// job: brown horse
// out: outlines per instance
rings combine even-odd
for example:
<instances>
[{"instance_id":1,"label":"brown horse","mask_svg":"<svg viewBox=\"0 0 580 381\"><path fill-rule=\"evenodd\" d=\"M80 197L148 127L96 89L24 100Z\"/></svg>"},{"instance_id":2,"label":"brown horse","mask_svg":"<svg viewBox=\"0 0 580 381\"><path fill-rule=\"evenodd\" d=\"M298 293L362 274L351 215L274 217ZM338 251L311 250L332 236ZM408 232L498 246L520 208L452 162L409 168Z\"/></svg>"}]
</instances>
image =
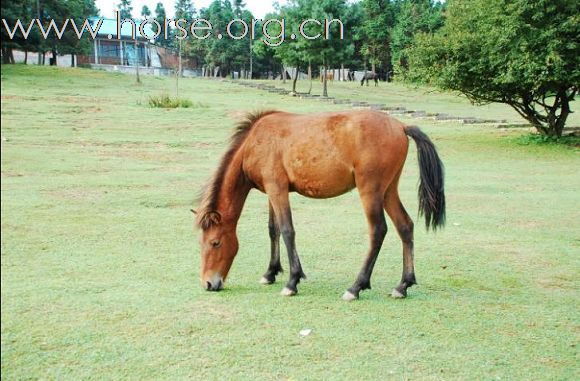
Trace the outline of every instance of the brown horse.
<instances>
[{"instance_id":1,"label":"brown horse","mask_svg":"<svg viewBox=\"0 0 580 381\"><path fill-rule=\"evenodd\" d=\"M351 111L303 115L274 111L250 114L238 127L216 173L203 194L196 221L201 230L201 283L207 290L216 291L221 289L238 250L237 223L249 191L254 187L269 196L269 229L271 241L271 257L269 266L261 281L266 284L272 284L281 269L279 239L282 234L288 253L290 268L289 280L281 294L290 296L297 293L297 285L301 278L305 278L295 245L295 237L288 194L293 191L310 198L329 198L339 196L357 186L368 222L370 241L368 256L355 282L343 295L343 300L357 299L360 291L371 288L370 279L373 268L387 231L384 209L393 222L403 243L403 271L401 283L392 291L392 297L406 297L408 287L416 284L413 259L413 223L399 199L398 184L408 150L408 136L414 139L417 145L420 170L419 211L425 215L426 227L434 229L443 225L445 217L445 202L442 164L431 141L417 127L407 126L383 113L372 111Z\"/></svg>"}]
</instances>

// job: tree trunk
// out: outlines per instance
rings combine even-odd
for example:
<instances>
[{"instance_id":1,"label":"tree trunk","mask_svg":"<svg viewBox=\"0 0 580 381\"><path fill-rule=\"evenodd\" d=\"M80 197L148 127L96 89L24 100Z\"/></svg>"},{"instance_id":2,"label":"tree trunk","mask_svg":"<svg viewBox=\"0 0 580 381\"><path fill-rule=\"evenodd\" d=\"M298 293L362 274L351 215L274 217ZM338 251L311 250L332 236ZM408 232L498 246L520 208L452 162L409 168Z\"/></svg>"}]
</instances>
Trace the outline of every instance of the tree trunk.
<instances>
[{"instance_id":1,"label":"tree trunk","mask_svg":"<svg viewBox=\"0 0 580 381\"><path fill-rule=\"evenodd\" d=\"M57 66L57 54L56 49L53 48L51 52L52 53L52 57L50 61L50 65L53 66Z\"/></svg>"},{"instance_id":2,"label":"tree trunk","mask_svg":"<svg viewBox=\"0 0 580 381\"><path fill-rule=\"evenodd\" d=\"M310 83L309 90L308 89L308 94L311 94L313 81L312 80L312 68L311 63L309 60L308 69L308 75Z\"/></svg>"},{"instance_id":3,"label":"tree trunk","mask_svg":"<svg viewBox=\"0 0 580 381\"><path fill-rule=\"evenodd\" d=\"M43 51L42 54L42 63L43 67L45 65L46 57L46 52Z\"/></svg>"},{"instance_id":4,"label":"tree trunk","mask_svg":"<svg viewBox=\"0 0 580 381\"><path fill-rule=\"evenodd\" d=\"M9 63L8 61L7 48L4 46L1 47L2 58L2 62L3 64L7 64Z\"/></svg>"},{"instance_id":5,"label":"tree trunk","mask_svg":"<svg viewBox=\"0 0 580 381\"><path fill-rule=\"evenodd\" d=\"M540 134L548 136L561 137L568 117L571 112L569 102L574 99L577 90L571 90L570 95L566 89L559 89L554 98L554 102L551 106L545 103L545 95L542 102L534 101L533 94L524 94L521 101L514 101L506 102L513 108L537 130ZM546 115L541 114L534 108L539 105L544 108ZM560 114L556 115L559 110Z\"/></svg>"},{"instance_id":6,"label":"tree trunk","mask_svg":"<svg viewBox=\"0 0 580 381\"><path fill-rule=\"evenodd\" d=\"M554 127L556 132L556 136L560 137L562 135L565 125L567 118L571 112L570 108L568 95L567 95L565 89L559 93L562 98L561 104L562 103L560 116L556 120ZM572 98L573 100L573 95Z\"/></svg>"},{"instance_id":7,"label":"tree trunk","mask_svg":"<svg viewBox=\"0 0 580 381\"><path fill-rule=\"evenodd\" d=\"M282 81L284 85L286 82L286 69L285 65L282 65Z\"/></svg>"},{"instance_id":8,"label":"tree trunk","mask_svg":"<svg viewBox=\"0 0 580 381\"><path fill-rule=\"evenodd\" d=\"M328 97L327 84L327 66L325 61L323 64L324 66L323 74L324 72L323 79L323 97Z\"/></svg>"},{"instance_id":9,"label":"tree trunk","mask_svg":"<svg viewBox=\"0 0 580 381\"><path fill-rule=\"evenodd\" d=\"M136 71L136 81L139 85L141 83L140 78L139 68L140 60L138 47L137 42L136 40L134 44L135 53Z\"/></svg>"},{"instance_id":10,"label":"tree trunk","mask_svg":"<svg viewBox=\"0 0 580 381\"><path fill-rule=\"evenodd\" d=\"M24 65L27 65L28 54L28 50L25 50L24 63L23 61Z\"/></svg>"},{"instance_id":11,"label":"tree trunk","mask_svg":"<svg viewBox=\"0 0 580 381\"><path fill-rule=\"evenodd\" d=\"M71 67L75 67L75 54L71 54Z\"/></svg>"},{"instance_id":12,"label":"tree trunk","mask_svg":"<svg viewBox=\"0 0 580 381\"><path fill-rule=\"evenodd\" d=\"M373 73L376 73L376 65L374 59L371 63L371 69Z\"/></svg>"},{"instance_id":13,"label":"tree trunk","mask_svg":"<svg viewBox=\"0 0 580 381\"><path fill-rule=\"evenodd\" d=\"M298 76L299 71L299 67L300 66L296 65L295 71L292 88L292 93L295 94L296 94L296 87Z\"/></svg>"}]
</instances>

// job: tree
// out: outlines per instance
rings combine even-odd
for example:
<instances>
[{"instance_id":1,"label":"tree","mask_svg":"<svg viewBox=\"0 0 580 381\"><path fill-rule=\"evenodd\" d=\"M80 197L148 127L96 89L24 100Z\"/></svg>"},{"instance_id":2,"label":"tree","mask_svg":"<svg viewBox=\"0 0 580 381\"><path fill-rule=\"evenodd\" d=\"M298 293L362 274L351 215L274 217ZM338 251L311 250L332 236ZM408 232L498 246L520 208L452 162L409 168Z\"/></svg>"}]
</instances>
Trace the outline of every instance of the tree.
<instances>
[{"instance_id":1,"label":"tree","mask_svg":"<svg viewBox=\"0 0 580 381\"><path fill-rule=\"evenodd\" d=\"M442 3L431 0L402 0L394 4L395 22L392 32L391 52L394 66L399 70L405 71L409 68L407 50L412 44L415 35L420 32L433 33L443 26L443 20L442 11L444 6Z\"/></svg>"},{"instance_id":2,"label":"tree","mask_svg":"<svg viewBox=\"0 0 580 381\"><path fill-rule=\"evenodd\" d=\"M242 68L249 63L249 49L247 40L241 39L234 39L229 37L226 30L229 22L236 18L231 2L228 0L214 0L208 7L200 10L200 17L210 22L213 28L212 37L198 42L204 44L205 54L205 60L209 67L215 68L219 67L220 75L225 75L235 68ZM243 27L237 22L230 25L230 32L232 36L240 36L243 31ZM241 18L245 21L247 25L251 25L252 14L248 11L241 11ZM222 38L216 38L217 34L222 34Z\"/></svg>"},{"instance_id":3,"label":"tree","mask_svg":"<svg viewBox=\"0 0 580 381\"><path fill-rule=\"evenodd\" d=\"M320 21L323 25L318 25L315 23L309 23L304 26L303 30L307 36L313 37L320 33L319 37L312 39L306 38L296 31L295 32L297 44L297 49L302 52L304 60L315 64L322 64L323 72L323 96L328 97L327 77L326 73L331 64L342 63L347 56L351 55L353 51L352 44L352 39L344 40L340 39L339 34L339 30L340 26L335 22L329 23L329 36L325 37L324 22ZM294 7L297 13L295 18L301 20L313 19L318 20L324 20L345 19L348 14L348 7L345 0L322 0L315 2L308 0L291 0L289 5ZM344 29L348 29L347 25Z\"/></svg>"},{"instance_id":4,"label":"tree","mask_svg":"<svg viewBox=\"0 0 580 381\"><path fill-rule=\"evenodd\" d=\"M28 39L25 39L20 32L16 33L11 40L6 28L2 27L0 30L0 41L2 57L2 63L6 64L10 63L14 63L13 49L22 47L25 51L32 50L40 44L39 36L35 27L31 32ZM14 1L4 1L0 3L2 19L11 27L15 26L18 19L20 19L26 28L26 21L36 17L36 11L28 0L16 0ZM32 41L36 42L33 46L29 46Z\"/></svg>"},{"instance_id":5,"label":"tree","mask_svg":"<svg viewBox=\"0 0 580 381\"><path fill-rule=\"evenodd\" d=\"M87 54L91 52L93 48L93 42L87 35L80 39L73 29L74 28L69 27L62 38L57 40L57 49L59 54L71 54L71 66L75 66L75 56L79 54ZM79 29L90 16L94 16L98 14L98 10L95 5L93 0L68 0L66 3L66 7L63 16L65 18L72 18L75 22Z\"/></svg>"},{"instance_id":6,"label":"tree","mask_svg":"<svg viewBox=\"0 0 580 381\"><path fill-rule=\"evenodd\" d=\"M141 12L141 16L145 19L151 16L151 12L148 6L146 5L145 4L142 8Z\"/></svg>"},{"instance_id":7,"label":"tree","mask_svg":"<svg viewBox=\"0 0 580 381\"><path fill-rule=\"evenodd\" d=\"M192 20L195 12L195 9L191 1L192 0L177 0L175 3L175 20L183 19L189 22Z\"/></svg>"},{"instance_id":8,"label":"tree","mask_svg":"<svg viewBox=\"0 0 580 381\"><path fill-rule=\"evenodd\" d=\"M519 0L466 0L460 1L449 1L445 26L434 35L424 34L418 36L410 52L411 78L430 82L443 89L455 90L464 94L475 103L501 102L510 105L542 134L560 137L570 111L570 103L577 93L580 82L580 64L578 52L578 37L580 33L580 19L577 9L577 2L572 0L535 1Z\"/></svg>"},{"instance_id":9,"label":"tree","mask_svg":"<svg viewBox=\"0 0 580 381\"><path fill-rule=\"evenodd\" d=\"M390 55L390 41L391 39L390 32L394 24L394 15L392 7L389 0L363 0L362 5L364 12L364 19L361 26L358 28L357 39L362 40L361 52L365 58L369 60L372 66L372 71L376 73L376 65L389 66L391 62Z\"/></svg>"},{"instance_id":10,"label":"tree","mask_svg":"<svg viewBox=\"0 0 580 381\"><path fill-rule=\"evenodd\" d=\"M163 3L157 2L155 10L155 19L159 24L162 28L162 30L165 30L165 23L167 16ZM158 39L158 43L160 46L167 47L171 45L172 41L171 36L173 35L171 29L169 25L167 25L167 39L162 33Z\"/></svg>"},{"instance_id":11,"label":"tree","mask_svg":"<svg viewBox=\"0 0 580 381\"><path fill-rule=\"evenodd\" d=\"M118 9L120 13L120 19L131 19L132 17L132 12L133 8L131 4L131 0L120 0L120 2L118 5Z\"/></svg>"}]
</instances>

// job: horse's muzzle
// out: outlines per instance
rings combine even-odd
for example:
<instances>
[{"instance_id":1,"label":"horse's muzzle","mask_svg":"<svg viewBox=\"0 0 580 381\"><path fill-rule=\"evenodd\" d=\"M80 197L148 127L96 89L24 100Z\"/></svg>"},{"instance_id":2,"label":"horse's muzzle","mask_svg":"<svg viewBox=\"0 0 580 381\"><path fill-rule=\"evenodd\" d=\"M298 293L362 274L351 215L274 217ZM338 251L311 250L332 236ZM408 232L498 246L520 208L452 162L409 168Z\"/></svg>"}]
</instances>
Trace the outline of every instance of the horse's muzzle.
<instances>
[{"instance_id":1,"label":"horse's muzzle","mask_svg":"<svg viewBox=\"0 0 580 381\"><path fill-rule=\"evenodd\" d=\"M205 283L205 287L206 291L219 291L223 289L223 281L220 279L218 279L212 282L210 281L206 281Z\"/></svg>"}]
</instances>

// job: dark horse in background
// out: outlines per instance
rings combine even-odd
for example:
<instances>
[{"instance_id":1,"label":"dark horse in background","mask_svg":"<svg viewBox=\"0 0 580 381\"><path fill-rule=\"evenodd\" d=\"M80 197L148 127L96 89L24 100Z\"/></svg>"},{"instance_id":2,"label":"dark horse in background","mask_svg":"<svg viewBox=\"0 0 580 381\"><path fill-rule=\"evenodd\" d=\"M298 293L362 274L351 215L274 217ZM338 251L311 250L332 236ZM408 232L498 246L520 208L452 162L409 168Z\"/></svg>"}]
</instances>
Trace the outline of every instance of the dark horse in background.
<instances>
[{"instance_id":1,"label":"dark horse in background","mask_svg":"<svg viewBox=\"0 0 580 381\"><path fill-rule=\"evenodd\" d=\"M201 282L207 290L216 291L222 288L239 247L236 229L247 195L254 187L269 196L269 229L271 241L271 256L268 268L261 281L265 284L272 284L281 270L279 238L281 234L287 249L290 267L289 279L281 294L289 296L296 294L298 282L305 277L295 245L295 234L289 200L289 192L296 192L310 198L332 198L358 187L369 230L370 246L362 268L354 283L343 295L343 300L357 299L361 290L371 288L371 274L387 231L385 211L393 222L403 243L403 266L402 279L391 295L400 298L407 296L407 288L416 283L413 254L413 222L403 207L398 194L398 185L408 150L408 136L417 144L420 173L419 198L419 212L424 215L427 229L442 227L445 219L445 203L443 166L431 140L415 126L407 126L384 113L373 111L354 111L311 114L302 115L275 111L250 114L237 128L230 145L201 199L196 219L197 226L201 228Z\"/></svg>"},{"instance_id":2,"label":"dark horse in background","mask_svg":"<svg viewBox=\"0 0 580 381\"><path fill-rule=\"evenodd\" d=\"M366 81L367 87L368 85L369 80L374 80L375 84L375 86L378 86L379 75L376 72L372 71L370 72L365 72L361 81L361 85L362 87L365 81Z\"/></svg>"}]
</instances>

